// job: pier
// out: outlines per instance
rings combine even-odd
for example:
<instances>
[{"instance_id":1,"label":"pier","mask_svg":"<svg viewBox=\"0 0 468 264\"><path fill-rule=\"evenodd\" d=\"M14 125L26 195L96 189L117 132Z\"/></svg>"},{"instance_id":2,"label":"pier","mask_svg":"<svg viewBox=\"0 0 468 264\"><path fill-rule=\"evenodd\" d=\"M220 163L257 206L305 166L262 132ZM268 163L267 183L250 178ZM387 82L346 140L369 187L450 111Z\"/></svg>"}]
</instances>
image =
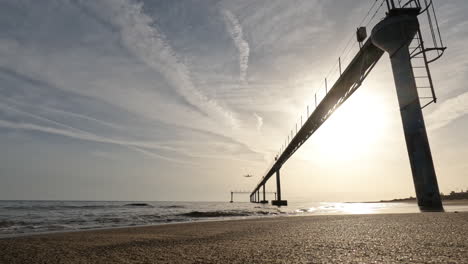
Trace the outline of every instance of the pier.
<instances>
[{"instance_id":1,"label":"pier","mask_svg":"<svg viewBox=\"0 0 468 264\"><path fill-rule=\"evenodd\" d=\"M277 193L275 192L266 192L264 187L262 192L263 196L261 200L260 201L260 196L259 194L254 196L255 197L250 196L251 200L249 201L252 202L266 204L268 203L268 200L266 198L266 194L274 194L274 199L273 201L277 199ZM230 203L233 203L234 201L234 194L250 194L250 192L248 191L231 191L230 194L231 194L231 198Z\"/></svg>"},{"instance_id":2,"label":"pier","mask_svg":"<svg viewBox=\"0 0 468 264\"><path fill-rule=\"evenodd\" d=\"M283 199L281 192L281 168L293 155L328 119L362 84L384 54L388 53L392 66L394 79L406 143L419 207L423 211L443 211L439 190L425 125L422 109L431 104L437 102L430 70L429 64L442 56L446 48L443 46L433 2L415 0L405 1L384 0L375 2L385 3L387 8L386 17L373 28L369 38L367 34L367 29L363 27L358 28L356 34L360 49L348 65L342 71L342 61L339 57L339 78L330 88L325 78L325 97L318 103L316 94L315 108L303 123L291 133L272 164L256 186L250 193L250 202L260 202L260 193L263 192L263 202L265 199L265 185L275 175L277 197L272 201L272 205L283 206L287 205L287 200ZM426 16L430 33L433 38L432 46L427 46L424 40L419 21L419 16ZM420 95L422 89L427 89L431 92L429 97ZM425 79L427 84L421 87L416 80ZM415 76L416 72L423 75Z\"/></svg>"}]
</instances>

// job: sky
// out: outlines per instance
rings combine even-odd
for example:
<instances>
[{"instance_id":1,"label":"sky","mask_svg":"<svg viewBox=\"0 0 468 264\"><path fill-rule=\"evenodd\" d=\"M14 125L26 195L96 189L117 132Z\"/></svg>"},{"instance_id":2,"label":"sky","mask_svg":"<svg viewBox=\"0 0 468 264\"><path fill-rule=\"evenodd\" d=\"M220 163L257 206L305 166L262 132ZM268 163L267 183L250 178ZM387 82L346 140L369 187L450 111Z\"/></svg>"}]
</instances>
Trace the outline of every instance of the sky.
<instances>
[{"instance_id":1,"label":"sky","mask_svg":"<svg viewBox=\"0 0 468 264\"><path fill-rule=\"evenodd\" d=\"M231 190L251 190L263 175L301 117L305 119L308 105L313 110L316 93L319 101L323 94L325 76L331 84L336 77L338 56L342 56L343 68L355 53L354 33L375 0L344 1L332 0L160 0L156 1L128 0L0 0L0 146L0 199L226 201ZM389 199L415 195L389 59L386 53L363 85L307 142L281 169L283 198L292 201L359 201ZM441 32L448 50L431 68L439 101L423 110L441 192L468 188L468 87L468 54L465 49L468 38L468 2L464 0L435 1ZM368 30L385 15L383 7L375 17L367 16ZM267 184L267 190L275 190L273 180Z\"/></svg>"}]
</instances>

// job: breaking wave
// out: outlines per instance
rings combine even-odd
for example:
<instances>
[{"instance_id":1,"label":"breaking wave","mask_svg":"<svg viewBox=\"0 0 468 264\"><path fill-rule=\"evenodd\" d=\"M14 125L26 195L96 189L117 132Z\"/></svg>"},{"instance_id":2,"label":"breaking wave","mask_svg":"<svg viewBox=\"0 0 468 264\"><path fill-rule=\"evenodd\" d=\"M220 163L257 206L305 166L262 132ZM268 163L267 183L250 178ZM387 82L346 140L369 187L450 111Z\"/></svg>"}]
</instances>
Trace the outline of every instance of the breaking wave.
<instances>
[{"instance_id":1,"label":"breaking wave","mask_svg":"<svg viewBox=\"0 0 468 264\"><path fill-rule=\"evenodd\" d=\"M144 207L152 207L152 205L145 203L131 203L127 204L124 206L129 206Z\"/></svg>"},{"instance_id":2,"label":"breaking wave","mask_svg":"<svg viewBox=\"0 0 468 264\"><path fill-rule=\"evenodd\" d=\"M185 206L177 205L172 205L168 206L160 206L160 208L165 209L179 209L186 208Z\"/></svg>"},{"instance_id":3,"label":"breaking wave","mask_svg":"<svg viewBox=\"0 0 468 264\"><path fill-rule=\"evenodd\" d=\"M181 216L196 218L204 218L225 217L234 217L253 216L257 216L264 215L262 216L271 215L276 215L280 214L279 212L269 211L190 211L192 212L181 214L178 215Z\"/></svg>"},{"instance_id":4,"label":"breaking wave","mask_svg":"<svg viewBox=\"0 0 468 264\"><path fill-rule=\"evenodd\" d=\"M0 201L0 237L43 232L70 231L132 226L156 225L169 223L190 222L208 219L226 219L256 217L265 217L283 214L276 207L262 206L246 203L188 202L149 202L127 201Z\"/></svg>"}]
</instances>

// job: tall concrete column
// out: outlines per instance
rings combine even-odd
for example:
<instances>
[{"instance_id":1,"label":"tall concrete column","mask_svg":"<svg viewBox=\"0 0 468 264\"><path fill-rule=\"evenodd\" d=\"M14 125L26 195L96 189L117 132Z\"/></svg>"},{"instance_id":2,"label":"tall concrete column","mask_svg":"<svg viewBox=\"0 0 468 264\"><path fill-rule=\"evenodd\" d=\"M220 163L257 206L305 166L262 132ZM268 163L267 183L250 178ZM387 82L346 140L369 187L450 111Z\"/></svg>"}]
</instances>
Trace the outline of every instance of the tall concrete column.
<instances>
[{"instance_id":1,"label":"tall concrete column","mask_svg":"<svg viewBox=\"0 0 468 264\"><path fill-rule=\"evenodd\" d=\"M280 177L280 173L279 168L276 172L276 177L277 193L277 201L281 201L281 188Z\"/></svg>"},{"instance_id":2,"label":"tall concrete column","mask_svg":"<svg viewBox=\"0 0 468 264\"><path fill-rule=\"evenodd\" d=\"M263 186L263 201L266 201L266 196L265 187L265 183Z\"/></svg>"},{"instance_id":3,"label":"tall concrete column","mask_svg":"<svg viewBox=\"0 0 468 264\"><path fill-rule=\"evenodd\" d=\"M281 200L281 186L280 177L280 173L279 168L276 172L276 177L277 191L276 200L272 201L272 205L281 206L287 206L287 201L285 200Z\"/></svg>"},{"instance_id":4,"label":"tall concrete column","mask_svg":"<svg viewBox=\"0 0 468 264\"><path fill-rule=\"evenodd\" d=\"M406 142L419 208L424 211L443 211L440 195L425 125L418 94L415 80L410 58L409 45L414 37L419 27L418 19L413 9L405 14L403 10L401 13L389 16L373 28L371 39L374 45L389 53L392 66Z\"/></svg>"}]
</instances>

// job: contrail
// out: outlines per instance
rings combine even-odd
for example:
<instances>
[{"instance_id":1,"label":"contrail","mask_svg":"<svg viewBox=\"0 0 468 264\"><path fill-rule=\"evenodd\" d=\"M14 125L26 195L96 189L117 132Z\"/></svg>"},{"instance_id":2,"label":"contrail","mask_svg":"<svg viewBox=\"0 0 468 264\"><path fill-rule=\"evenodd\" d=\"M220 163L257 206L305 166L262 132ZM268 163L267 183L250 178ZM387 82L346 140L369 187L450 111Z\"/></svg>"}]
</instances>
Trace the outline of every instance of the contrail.
<instances>
[{"instance_id":1,"label":"contrail","mask_svg":"<svg viewBox=\"0 0 468 264\"><path fill-rule=\"evenodd\" d=\"M239 52L240 79L242 82L246 82L249 61L250 49L248 42L244 39L242 26L239 21L233 13L226 9L223 9L222 12L226 25L227 29L237 48Z\"/></svg>"},{"instance_id":2,"label":"contrail","mask_svg":"<svg viewBox=\"0 0 468 264\"><path fill-rule=\"evenodd\" d=\"M12 122L5 120L0 120L0 126L5 128L21 130L34 131L45 133L58 135L67 137L77 139L94 142L113 144L122 146L127 148L141 153L149 157L153 158L157 158L176 163L190 165L195 165L194 163L186 162L179 160L166 157L144 149L144 148L116 140L102 137L93 134L87 133L86 134L67 130L27 123L20 123Z\"/></svg>"},{"instance_id":3,"label":"contrail","mask_svg":"<svg viewBox=\"0 0 468 264\"><path fill-rule=\"evenodd\" d=\"M222 107L214 100L209 98L196 88L191 79L190 72L186 65L180 59L169 43L165 35L158 29L154 19L143 12L143 4L132 1L124 0L108 0L102 2L105 6L102 6L98 3L91 3L91 7L95 8L99 13L105 16L115 26L119 29L123 45L133 54L150 67L163 75L173 88L193 106L199 109L204 113L218 121L224 122L233 127L237 127L238 125L233 113Z\"/></svg>"},{"instance_id":4,"label":"contrail","mask_svg":"<svg viewBox=\"0 0 468 264\"><path fill-rule=\"evenodd\" d=\"M13 111L28 116L41 121L63 127L64 129L27 123L20 123L4 120L0 120L0 127L23 130L36 131L44 133L53 134L67 137L82 140L103 143L118 145L141 153L152 158L157 158L177 163L195 165L192 163L169 158L144 149L157 149L180 152L179 149L169 147L158 144L149 144L142 142L121 140L104 137L58 122L38 115L14 108L0 102L0 109L2 108L6 110Z\"/></svg>"},{"instance_id":5,"label":"contrail","mask_svg":"<svg viewBox=\"0 0 468 264\"><path fill-rule=\"evenodd\" d=\"M428 126L430 130L433 130L441 128L451 123L451 122L468 114L468 104L466 103L468 100L468 92L467 92L445 101L436 109L432 113L428 115L427 120Z\"/></svg>"}]
</instances>

